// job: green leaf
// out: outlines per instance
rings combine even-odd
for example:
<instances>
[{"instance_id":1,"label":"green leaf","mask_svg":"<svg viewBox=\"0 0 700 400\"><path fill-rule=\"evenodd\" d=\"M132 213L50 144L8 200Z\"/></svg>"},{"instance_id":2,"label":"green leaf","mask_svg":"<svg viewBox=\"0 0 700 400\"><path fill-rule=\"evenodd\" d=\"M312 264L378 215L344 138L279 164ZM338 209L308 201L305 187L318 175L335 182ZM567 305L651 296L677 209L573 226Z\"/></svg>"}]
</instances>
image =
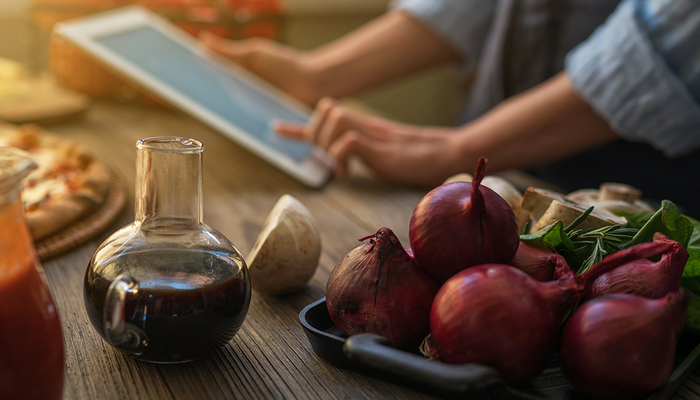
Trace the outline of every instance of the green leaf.
<instances>
[{"instance_id":1,"label":"green leaf","mask_svg":"<svg viewBox=\"0 0 700 400\"><path fill-rule=\"evenodd\" d=\"M700 297L695 294L691 297L686 314L685 327L686 331L696 335L700 336Z\"/></svg>"},{"instance_id":2,"label":"green leaf","mask_svg":"<svg viewBox=\"0 0 700 400\"><path fill-rule=\"evenodd\" d=\"M692 218L686 216L693 226L693 231L690 238L687 249L689 255L689 259L684 269L681 281L682 287L692 292L693 296L690 301L686 314L686 330L696 335L700 336L700 296L697 295L700 294L700 222Z\"/></svg>"},{"instance_id":3,"label":"green leaf","mask_svg":"<svg viewBox=\"0 0 700 400\"><path fill-rule=\"evenodd\" d=\"M531 246L542 249L549 250L555 250L560 251L566 249L573 250L575 247L569 236L565 233L562 221L557 221L535 232L526 234L520 235L520 240Z\"/></svg>"},{"instance_id":4,"label":"green leaf","mask_svg":"<svg viewBox=\"0 0 700 400\"><path fill-rule=\"evenodd\" d=\"M696 294L700 293L700 248L688 248L689 258L683 271L682 278L682 286Z\"/></svg>"},{"instance_id":5,"label":"green leaf","mask_svg":"<svg viewBox=\"0 0 700 400\"><path fill-rule=\"evenodd\" d=\"M687 248L693 231L693 225L689 218L681 214L676 205L668 200L663 200L661 208L657 211L639 228L639 232L627 243L625 247L630 247L637 244L652 241L653 234L657 232L661 232L669 238L678 242ZM648 213L625 214L630 224L639 224L643 218L641 214L646 215Z\"/></svg>"},{"instance_id":6,"label":"green leaf","mask_svg":"<svg viewBox=\"0 0 700 400\"><path fill-rule=\"evenodd\" d=\"M700 221L697 220L693 218L686 216L686 218L690 221L694 228L687 247L690 248L695 248L700 249Z\"/></svg>"},{"instance_id":7,"label":"green leaf","mask_svg":"<svg viewBox=\"0 0 700 400\"><path fill-rule=\"evenodd\" d=\"M588 260L593 256L595 260L595 254L597 247L597 241L593 241L583 246L580 246L572 250L565 249L558 252L566 259L566 260L571 269L577 273L583 269Z\"/></svg>"},{"instance_id":8,"label":"green leaf","mask_svg":"<svg viewBox=\"0 0 700 400\"><path fill-rule=\"evenodd\" d=\"M643 211L645 212L629 213L621 212L617 214L626 218L628 222L626 226L632 228L641 229L652 217L657 211Z\"/></svg>"}]
</instances>

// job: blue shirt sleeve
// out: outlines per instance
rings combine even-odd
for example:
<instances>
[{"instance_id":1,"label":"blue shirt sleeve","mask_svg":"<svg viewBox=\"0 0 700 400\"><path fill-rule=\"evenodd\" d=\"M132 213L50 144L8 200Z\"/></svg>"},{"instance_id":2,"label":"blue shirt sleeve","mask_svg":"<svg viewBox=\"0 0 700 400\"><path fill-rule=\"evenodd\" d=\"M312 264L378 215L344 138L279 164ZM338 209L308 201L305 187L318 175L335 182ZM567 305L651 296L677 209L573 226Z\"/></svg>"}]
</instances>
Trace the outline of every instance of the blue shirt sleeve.
<instances>
[{"instance_id":1,"label":"blue shirt sleeve","mask_svg":"<svg viewBox=\"0 0 700 400\"><path fill-rule=\"evenodd\" d=\"M621 137L629 141L649 143L670 158L683 156L700 149L700 24L700 2L693 0L624 0L602 26L598 28L590 38L578 46L567 56L565 67L578 93L606 120Z\"/></svg>"},{"instance_id":2,"label":"blue shirt sleeve","mask_svg":"<svg viewBox=\"0 0 700 400\"><path fill-rule=\"evenodd\" d=\"M423 23L449 42L461 54L462 64L461 68L466 72L473 70L482 51L484 43L491 27L494 10L494 2L481 0L394 0L390 5L392 9L404 11Z\"/></svg>"}]
</instances>

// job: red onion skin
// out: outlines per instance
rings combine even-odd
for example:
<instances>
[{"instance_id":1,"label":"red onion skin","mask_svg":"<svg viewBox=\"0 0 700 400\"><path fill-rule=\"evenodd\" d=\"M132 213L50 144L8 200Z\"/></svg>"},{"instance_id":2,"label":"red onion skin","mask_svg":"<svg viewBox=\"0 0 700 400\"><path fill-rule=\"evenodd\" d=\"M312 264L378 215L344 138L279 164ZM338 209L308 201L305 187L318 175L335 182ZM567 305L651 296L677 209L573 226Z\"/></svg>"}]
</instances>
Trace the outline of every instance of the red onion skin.
<instances>
[{"instance_id":1,"label":"red onion skin","mask_svg":"<svg viewBox=\"0 0 700 400\"><path fill-rule=\"evenodd\" d=\"M590 290L591 283L597 276L627 262L642 257L652 257L668 250L669 245L657 243L644 243L618 252L607 257L584 274L576 275L572 272L555 281L545 282L537 281L518 269L502 264L487 264L469 268L458 273L444 283L434 299L430 316L430 335L429 347L432 357L438 360L453 364L477 363L495 368L509 384L520 385L531 380L541 373L554 351L560 324L566 312Z\"/></svg>"},{"instance_id":2,"label":"red onion skin","mask_svg":"<svg viewBox=\"0 0 700 400\"><path fill-rule=\"evenodd\" d=\"M571 270L564 257L559 254L554 252L550 252L530 246L520 241L517 253L509 265L521 270L535 279L544 282L555 279L555 269L559 274L558 278Z\"/></svg>"},{"instance_id":3,"label":"red onion skin","mask_svg":"<svg viewBox=\"0 0 700 400\"><path fill-rule=\"evenodd\" d=\"M449 277L466 268L476 265L488 263L510 263L516 253L519 242L519 231L515 215L506 201L497 193L481 184L486 168L486 160L482 156L478 163L473 182L455 182L438 186L423 197L414 210L409 226L410 246L419 265L438 282L445 282Z\"/></svg>"},{"instance_id":4,"label":"red onion skin","mask_svg":"<svg viewBox=\"0 0 700 400\"><path fill-rule=\"evenodd\" d=\"M507 382L517 385L525 383L534 378L541 372L553 352L556 341L558 323L567 307L569 294L561 301L559 307L549 305L556 297L557 287L553 284L544 286L517 269L502 264L487 264L470 268L457 274L444 283L434 301L430 322L431 329L430 346L433 358L452 364L462 364L475 363L490 366L498 370ZM507 296L493 296L492 293L507 293Z\"/></svg>"},{"instance_id":5,"label":"red onion skin","mask_svg":"<svg viewBox=\"0 0 700 400\"><path fill-rule=\"evenodd\" d=\"M326 291L326 300L329 313L336 326L348 336L361 333L374 333L388 338L400 348L418 345L429 332L429 315L432 301L439 287L438 283L428 276L405 251L396 237L389 228L381 228L376 234L364 239L369 239L345 255L334 268L328 280Z\"/></svg>"},{"instance_id":6,"label":"red onion skin","mask_svg":"<svg viewBox=\"0 0 700 400\"><path fill-rule=\"evenodd\" d=\"M668 243L673 247L656 262L645 259L635 260L598 277L593 284L589 298L593 298L614 293L628 293L650 298L659 298L664 296L668 293L680 290L682 274L689 257L687 250L679 243L670 239L658 231L653 237L653 242L662 243Z\"/></svg>"},{"instance_id":7,"label":"red onion skin","mask_svg":"<svg viewBox=\"0 0 700 400\"><path fill-rule=\"evenodd\" d=\"M645 396L661 387L667 380L672 370L677 343L683 329L689 294L683 291L671 292L660 299L650 299L630 294L612 294L587 301L576 310L566 324L562 333L560 354L562 371L578 390L596 399L631 399Z\"/></svg>"}]
</instances>

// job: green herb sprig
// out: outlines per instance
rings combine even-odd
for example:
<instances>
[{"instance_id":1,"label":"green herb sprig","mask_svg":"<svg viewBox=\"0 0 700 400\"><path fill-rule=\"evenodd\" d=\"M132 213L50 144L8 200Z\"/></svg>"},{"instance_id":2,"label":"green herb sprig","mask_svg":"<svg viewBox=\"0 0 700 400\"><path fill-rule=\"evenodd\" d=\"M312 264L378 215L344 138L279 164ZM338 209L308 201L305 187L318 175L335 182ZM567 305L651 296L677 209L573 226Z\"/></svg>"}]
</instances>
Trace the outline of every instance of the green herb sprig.
<instances>
[{"instance_id":1,"label":"green herb sprig","mask_svg":"<svg viewBox=\"0 0 700 400\"><path fill-rule=\"evenodd\" d=\"M627 244L635 237L639 229L625 227L621 225L612 225L594 229L578 229L566 232L576 249L590 249L590 256L585 259L577 272L579 274L586 272L594 265L601 261L607 255L625 248Z\"/></svg>"}]
</instances>

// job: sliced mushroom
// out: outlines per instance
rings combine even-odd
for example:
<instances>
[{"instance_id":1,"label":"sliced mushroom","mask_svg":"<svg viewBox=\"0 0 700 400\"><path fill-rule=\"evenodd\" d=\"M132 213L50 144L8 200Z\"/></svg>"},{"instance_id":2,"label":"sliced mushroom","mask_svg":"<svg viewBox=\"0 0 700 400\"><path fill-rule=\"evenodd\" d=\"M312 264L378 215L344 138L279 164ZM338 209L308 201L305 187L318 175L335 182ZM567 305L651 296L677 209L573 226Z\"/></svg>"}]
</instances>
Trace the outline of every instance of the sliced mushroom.
<instances>
[{"instance_id":1,"label":"sliced mushroom","mask_svg":"<svg viewBox=\"0 0 700 400\"><path fill-rule=\"evenodd\" d=\"M530 187L525 192L523 196L521 207L529 212L532 220L537 221L541 218L551 205L552 201L556 200L566 202L564 194L547 189Z\"/></svg>"},{"instance_id":2,"label":"sliced mushroom","mask_svg":"<svg viewBox=\"0 0 700 400\"><path fill-rule=\"evenodd\" d=\"M627 184L607 182L601 185L598 197L598 201L619 200L629 203L633 203L641 197L642 191Z\"/></svg>"},{"instance_id":3,"label":"sliced mushroom","mask_svg":"<svg viewBox=\"0 0 700 400\"><path fill-rule=\"evenodd\" d=\"M586 211L590 207L569 201L553 200L548 208L532 229L533 232L539 230L552 223L561 220L565 227L569 225ZM584 229L594 229L610 225L626 225L627 220L612 213L605 210L594 209L591 213L577 228Z\"/></svg>"},{"instance_id":4,"label":"sliced mushroom","mask_svg":"<svg viewBox=\"0 0 700 400\"><path fill-rule=\"evenodd\" d=\"M589 207L593 206L598 210L606 210L613 213L625 212L629 213L633 213L645 211L652 211L653 209L649 204L639 198L641 195L641 191L631 186L618 183L605 183L601 185L600 190L594 189L583 189L572 192L567 195L565 199L570 200Z\"/></svg>"}]
</instances>

